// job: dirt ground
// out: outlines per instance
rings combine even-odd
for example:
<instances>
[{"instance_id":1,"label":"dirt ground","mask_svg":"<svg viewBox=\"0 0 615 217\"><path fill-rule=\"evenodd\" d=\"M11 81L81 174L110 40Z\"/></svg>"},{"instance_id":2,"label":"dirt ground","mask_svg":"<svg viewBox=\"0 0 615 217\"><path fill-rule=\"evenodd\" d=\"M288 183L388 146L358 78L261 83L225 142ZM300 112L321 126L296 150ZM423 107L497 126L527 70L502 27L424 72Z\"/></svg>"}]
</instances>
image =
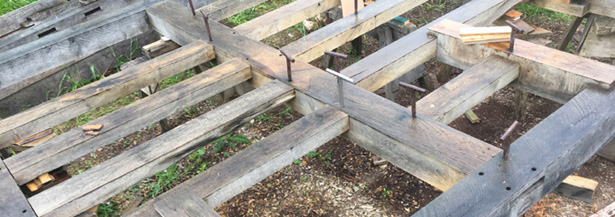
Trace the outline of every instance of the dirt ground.
<instances>
[{"instance_id":1,"label":"dirt ground","mask_svg":"<svg viewBox=\"0 0 615 217\"><path fill-rule=\"evenodd\" d=\"M342 137L338 137L216 208L222 216L409 216L430 202L442 193L423 181L388 163L374 165L378 157ZM197 158L184 159L177 164L176 175L164 185L157 185L161 177L169 173L169 169L159 175L147 179L112 198L106 204L116 204L117 214L131 206L131 202L139 198L150 199L188 179L201 171L194 167L196 161L205 169L213 166L261 139L298 119L303 116L284 105L270 111L232 133L244 135L250 142L225 147L219 152L214 151L213 145L206 146ZM601 158L597 158L578 169L575 174L598 181L599 185L592 203L579 202L551 193L523 216L586 216L613 202L615 198L615 165ZM499 137L514 120L515 89L505 88L472 109L482 121L473 125L464 117L457 118L450 126L493 145L500 147ZM69 166L70 174L75 175L131 148L162 134L159 124L154 124L76 161ZM527 118L513 137L518 138L562 105L530 94ZM425 4L403 15L419 26L423 25L461 5L461 1L449 1L442 4ZM218 96L169 117L171 127L177 126L211 110L225 102ZM570 23L537 18L532 23L552 31L554 34L541 42L553 47L562 39ZM380 49L377 40L363 35L364 48L362 53L354 54L350 43L338 48L338 52L350 54L354 57L339 63L343 68ZM289 30L268 38L262 41L274 47L280 47L301 37L303 33L298 30ZM446 66L433 60L425 65L436 89L440 85L435 76ZM397 102L404 107L410 104L409 91L400 88ZM324 20L320 17L312 19L324 25ZM580 31L572 42L578 44ZM311 62L320 67L321 59ZM453 76L462 72L453 68Z\"/></svg>"}]
</instances>

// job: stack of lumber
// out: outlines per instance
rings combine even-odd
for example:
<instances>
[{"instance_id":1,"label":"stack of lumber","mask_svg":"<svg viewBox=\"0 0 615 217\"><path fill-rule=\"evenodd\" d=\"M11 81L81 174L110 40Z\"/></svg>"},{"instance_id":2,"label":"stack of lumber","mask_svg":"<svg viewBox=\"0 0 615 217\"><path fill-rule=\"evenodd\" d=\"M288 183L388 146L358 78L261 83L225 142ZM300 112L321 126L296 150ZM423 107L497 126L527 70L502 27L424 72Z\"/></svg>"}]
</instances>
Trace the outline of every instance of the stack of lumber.
<instances>
[{"instance_id":1,"label":"stack of lumber","mask_svg":"<svg viewBox=\"0 0 615 217\"><path fill-rule=\"evenodd\" d=\"M459 34L464 44L477 44L497 42L501 42L510 41L511 37L512 28L507 26L500 26L496 27L466 27L460 28Z\"/></svg>"}]
</instances>

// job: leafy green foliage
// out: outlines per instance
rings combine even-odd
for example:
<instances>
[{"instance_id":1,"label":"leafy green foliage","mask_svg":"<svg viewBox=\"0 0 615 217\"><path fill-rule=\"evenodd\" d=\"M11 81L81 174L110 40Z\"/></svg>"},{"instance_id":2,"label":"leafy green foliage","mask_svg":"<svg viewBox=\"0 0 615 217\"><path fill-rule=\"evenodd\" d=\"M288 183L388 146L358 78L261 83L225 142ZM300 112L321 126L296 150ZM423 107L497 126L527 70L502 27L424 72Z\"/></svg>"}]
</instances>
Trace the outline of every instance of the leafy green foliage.
<instances>
[{"instance_id":1,"label":"leafy green foliage","mask_svg":"<svg viewBox=\"0 0 615 217\"><path fill-rule=\"evenodd\" d=\"M177 164L174 164L165 170L155 175L155 181L151 183L147 186L150 191L146 196L153 198L162 193L170 189L174 183L178 181L182 174L177 168Z\"/></svg>"},{"instance_id":2,"label":"leafy green foliage","mask_svg":"<svg viewBox=\"0 0 615 217\"><path fill-rule=\"evenodd\" d=\"M526 20L531 21L535 21L540 18L542 17L550 21L558 21L569 22L572 20L572 16L566 14L545 9L526 4L523 4L516 8L517 11L523 13L523 18Z\"/></svg>"},{"instance_id":3,"label":"leafy green foliage","mask_svg":"<svg viewBox=\"0 0 615 217\"><path fill-rule=\"evenodd\" d=\"M230 148L235 148L237 144L248 144L251 142L248 138L243 135L239 134L228 134L228 135L215 140L211 143L215 145L214 146L213 153L217 153L219 152L226 146ZM228 153L225 153L225 157L226 155ZM226 157L230 157L230 154L229 156Z\"/></svg>"},{"instance_id":4,"label":"leafy green foliage","mask_svg":"<svg viewBox=\"0 0 615 217\"><path fill-rule=\"evenodd\" d=\"M1 0L0 3L0 15L2 15L9 12L31 3L36 2L36 0Z\"/></svg>"},{"instance_id":5,"label":"leafy green foliage","mask_svg":"<svg viewBox=\"0 0 615 217\"><path fill-rule=\"evenodd\" d=\"M102 204L99 206L96 212L97 216L102 217L109 217L120 216L121 214L121 212L115 201L110 201L110 202Z\"/></svg>"},{"instance_id":6,"label":"leafy green foliage","mask_svg":"<svg viewBox=\"0 0 615 217\"><path fill-rule=\"evenodd\" d=\"M228 18L228 22L233 24L237 26L247 22L253 19L278 8L295 0L271 0L248 9Z\"/></svg>"}]
</instances>

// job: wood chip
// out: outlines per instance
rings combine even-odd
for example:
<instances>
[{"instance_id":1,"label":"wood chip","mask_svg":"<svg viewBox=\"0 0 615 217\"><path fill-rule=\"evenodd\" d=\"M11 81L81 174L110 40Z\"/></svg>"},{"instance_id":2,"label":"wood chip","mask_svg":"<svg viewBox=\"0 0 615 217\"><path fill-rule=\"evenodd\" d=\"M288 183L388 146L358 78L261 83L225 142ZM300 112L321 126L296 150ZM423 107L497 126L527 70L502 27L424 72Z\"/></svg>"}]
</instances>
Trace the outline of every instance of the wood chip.
<instances>
[{"instance_id":1,"label":"wood chip","mask_svg":"<svg viewBox=\"0 0 615 217\"><path fill-rule=\"evenodd\" d=\"M90 131L92 130L88 131L85 131L85 133L86 135L95 136L99 135L99 133L94 131Z\"/></svg>"},{"instance_id":2,"label":"wood chip","mask_svg":"<svg viewBox=\"0 0 615 217\"><path fill-rule=\"evenodd\" d=\"M83 131L98 131L102 129L103 127L103 125L102 124L98 124L96 125L86 125L82 127Z\"/></svg>"},{"instance_id":3,"label":"wood chip","mask_svg":"<svg viewBox=\"0 0 615 217\"><path fill-rule=\"evenodd\" d=\"M508 12L504 15L509 19L512 20L516 20L520 19L523 13L520 12L515 10L512 10Z\"/></svg>"},{"instance_id":4,"label":"wood chip","mask_svg":"<svg viewBox=\"0 0 615 217\"><path fill-rule=\"evenodd\" d=\"M39 176L38 178L42 184L44 184L55 180L55 178L51 175L49 173L45 173L45 174Z\"/></svg>"}]
</instances>

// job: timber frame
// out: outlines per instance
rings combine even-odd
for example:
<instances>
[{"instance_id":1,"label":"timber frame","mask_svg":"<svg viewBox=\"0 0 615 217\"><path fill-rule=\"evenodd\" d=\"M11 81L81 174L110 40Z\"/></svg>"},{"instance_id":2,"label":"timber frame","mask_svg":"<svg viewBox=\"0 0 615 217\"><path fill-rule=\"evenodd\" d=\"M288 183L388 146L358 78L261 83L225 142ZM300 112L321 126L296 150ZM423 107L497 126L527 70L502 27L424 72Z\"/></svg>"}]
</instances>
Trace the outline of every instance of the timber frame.
<instances>
[{"instance_id":1,"label":"timber frame","mask_svg":"<svg viewBox=\"0 0 615 217\"><path fill-rule=\"evenodd\" d=\"M483 45L464 45L458 37L459 26L468 25L488 25L522 2L518 0L473 0L438 19L414 31L340 72L354 80L354 85L344 85L345 106L340 106L335 78L321 69L307 63L321 56L325 50L332 50L367 33L427 0L394 0L378 1L360 10L358 14L342 18L280 49L298 60L292 64L293 82L287 80L285 59L278 50L259 41L306 19L338 6L340 0L298 0L235 28L230 28L217 22L266 0L194 0L197 10L207 13L213 41L209 41L202 16L193 16L187 1L161 0L115 0L81 1L40 0L36 3L0 17L0 101L6 105L20 100L24 89L41 84L67 65L76 64L110 46L140 35L156 32L170 39L182 47L133 66L84 87L21 112L0 113L0 144L2 148L182 71L214 60L218 65L184 81L88 123L105 125L97 136L87 136L79 129L74 129L0 162L0 216L74 216L164 169L201 147L233 130L271 108L286 103L305 116L235 155L137 208L125 216L215 216L214 207L242 192L312 150L338 136L343 136L424 181L446 192L418 212L415 216L519 216L555 188L569 175L615 137L615 92L611 90L615 81L615 66L518 40L513 53L506 52L507 43ZM503 159L500 149L447 126L450 122L500 89L509 86L566 104L510 145L510 159ZM244 89L246 83L254 89L213 110L57 185L28 198L20 191L19 186L97 149L183 109L229 89ZM418 117L412 118L411 110L372 93L433 58L466 71L417 103ZM613 11L599 5L615 5L614 0L587 0L581 5L565 5L547 0L534 0L530 3L580 16L591 13L614 17ZM31 15L38 11L60 14L55 16Z\"/></svg>"}]
</instances>

